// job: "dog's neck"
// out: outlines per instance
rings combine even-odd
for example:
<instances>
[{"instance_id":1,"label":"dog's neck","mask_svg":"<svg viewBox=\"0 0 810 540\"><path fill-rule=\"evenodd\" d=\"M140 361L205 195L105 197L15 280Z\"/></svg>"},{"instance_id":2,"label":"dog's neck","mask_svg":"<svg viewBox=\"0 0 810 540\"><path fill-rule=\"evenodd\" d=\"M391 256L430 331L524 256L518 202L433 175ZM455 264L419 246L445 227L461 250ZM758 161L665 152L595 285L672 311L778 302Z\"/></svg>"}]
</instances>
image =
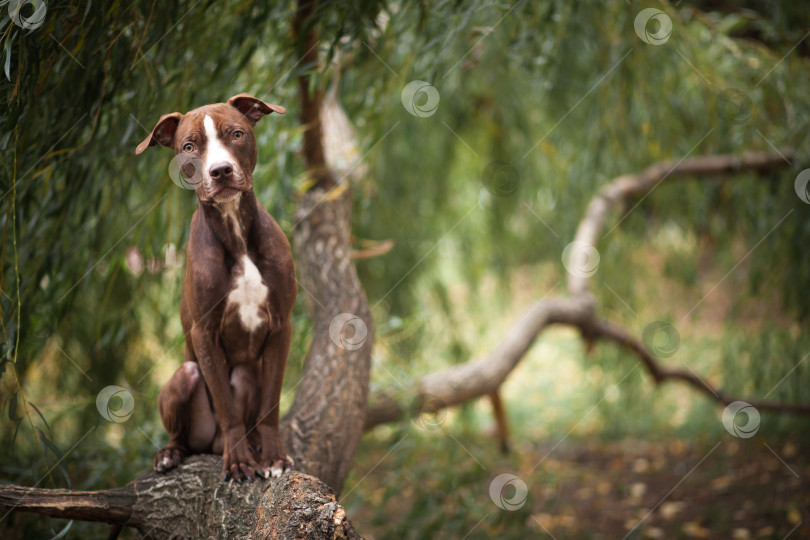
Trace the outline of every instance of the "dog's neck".
<instances>
[{"instance_id":1,"label":"dog's neck","mask_svg":"<svg viewBox=\"0 0 810 540\"><path fill-rule=\"evenodd\" d=\"M228 202L198 202L198 207L203 217L215 236L223 246L226 252L235 260L240 259L247 251L248 240L251 233L252 226L257 213L257 202L253 190L245 192Z\"/></svg>"}]
</instances>

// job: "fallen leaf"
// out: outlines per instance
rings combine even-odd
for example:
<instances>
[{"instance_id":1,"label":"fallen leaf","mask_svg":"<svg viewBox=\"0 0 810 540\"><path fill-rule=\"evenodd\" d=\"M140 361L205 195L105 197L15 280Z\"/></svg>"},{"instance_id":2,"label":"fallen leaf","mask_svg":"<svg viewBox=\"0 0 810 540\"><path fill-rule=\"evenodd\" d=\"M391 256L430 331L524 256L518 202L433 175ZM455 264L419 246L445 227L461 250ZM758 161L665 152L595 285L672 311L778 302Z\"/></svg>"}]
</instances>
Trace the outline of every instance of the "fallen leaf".
<instances>
[{"instance_id":1,"label":"fallen leaf","mask_svg":"<svg viewBox=\"0 0 810 540\"><path fill-rule=\"evenodd\" d=\"M731 484L733 479L729 476L722 476L713 480L711 483L713 490L718 491L722 491L727 489Z\"/></svg>"},{"instance_id":2,"label":"fallen leaf","mask_svg":"<svg viewBox=\"0 0 810 540\"><path fill-rule=\"evenodd\" d=\"M765 485L770 483L771 478L771 474L766 472L760 475L759 479L761 484Z\"/></svg>"},{"instance_id":3,"label":"fallen leaf","mask_svg":"<svg viewBox=\"0 0 810 540\"><path fill-rule=\"evenodd\" d=\"M648 527L644 529L643 533L645 537L655 539L659 539L664 538L665 533L661 528L655 527Z\"/></svg>"},{"instance_id":4,"label":"fallen leaf","mask_svg":"<svg viewBox=\"0 0 810 540\"><path fill-rule=\"evenodd\" d=\"M802 521L801 514L797 509L793 508L788 511L787 518L788 522L792 525L797 525Z\"/></svg>"},{"instance_id":5,"label":"fallen leaf","mask_svg":"<svg viewBox=\"0 0 810 540\"><path fill-rule=\"evenodd\" d=\"M633 464L633 471L637 473L644 473L648 471L650 466L649 461L645 458L637 458Z\"/></svg>"},{"instance_id":6,"label":"fallen leaf","mask_svg":"<svg viewBox=\"0 0 810 540\"><path fill-rule=\"evenodd\" d=\"M630 493L631 497L637 499L642 497L646 493L647 487L645 483L641 482L634 482L630 487Z\"/></svg>"},{"instance_id":7,"label":"fallen leaf","mask_svg":"<svg viewBox=\"0 0 810 540\"><path fill-rule=\"evenodd\" d=\"M683 502L679 501L673 501L671 502L666 502L662 503L659 509L660 514L663 518L668 520L672 518L677 514L682 511L685 506Z\"/></svg>"},{"instance_id":8,"label":"fallen leaf","mask_svg":"<svg viewBox=\"0 0 810 540\"><path fill-rule=\"evenodd\" d=\"M687 522L683 524L682 531L689 536L695 538L707 538L709 535L709 530L703 527L697 522Z\"/></svg>"}]
</instances>

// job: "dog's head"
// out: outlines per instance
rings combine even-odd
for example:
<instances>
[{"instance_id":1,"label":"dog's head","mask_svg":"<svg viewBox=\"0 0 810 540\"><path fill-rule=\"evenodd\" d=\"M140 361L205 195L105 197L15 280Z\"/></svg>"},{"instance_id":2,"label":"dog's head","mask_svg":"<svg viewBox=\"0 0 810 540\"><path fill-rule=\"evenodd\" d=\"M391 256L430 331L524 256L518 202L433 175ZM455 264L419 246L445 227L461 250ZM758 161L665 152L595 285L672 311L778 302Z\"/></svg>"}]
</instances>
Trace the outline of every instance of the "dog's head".
<instances>
[{"instance_id":1,"label":"dog's head","mask_svg":"<svg viewBox=\"0 0 810 540\"><path fill-rule=\"evenodd\" d=\"M198 198L205 203L230 201L253 188L252 174L257 160L257 150L253 127L265 115L273 112L284 114L287 110L281 106L266 103L252 96L243 93L231 98L225 103L207 105L182 114L176 112L162 116L152 131L136 148L136 154L140 154L149 146L159 145L172 148L176 155L180 171L189 184L195 188Z\"/></svg>"}]
</instances>

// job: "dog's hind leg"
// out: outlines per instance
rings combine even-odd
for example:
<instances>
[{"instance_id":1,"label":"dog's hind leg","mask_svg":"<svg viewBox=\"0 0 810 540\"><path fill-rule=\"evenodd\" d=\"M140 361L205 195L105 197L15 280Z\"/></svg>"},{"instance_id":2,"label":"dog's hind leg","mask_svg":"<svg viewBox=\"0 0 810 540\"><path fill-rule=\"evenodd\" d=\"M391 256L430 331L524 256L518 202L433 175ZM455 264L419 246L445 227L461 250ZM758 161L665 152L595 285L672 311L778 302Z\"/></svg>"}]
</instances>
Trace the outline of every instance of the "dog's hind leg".
<instances>
[{"instance_id":1,"label":"dog's hind leg","mask_svg":"<svg viewBox=\"0 0 810 540\"><path fill-rule=\"evenodd\" d=\"M158 451L154 459L154 469L159 472L164 472L178 465L183 458L190 453L209 452L216 433L217 423L207 393L201 370L196 362L188 360L181 365L161 391L158 402L161 419L170 437L167 447Z\"/></svg>"}]
</instances>

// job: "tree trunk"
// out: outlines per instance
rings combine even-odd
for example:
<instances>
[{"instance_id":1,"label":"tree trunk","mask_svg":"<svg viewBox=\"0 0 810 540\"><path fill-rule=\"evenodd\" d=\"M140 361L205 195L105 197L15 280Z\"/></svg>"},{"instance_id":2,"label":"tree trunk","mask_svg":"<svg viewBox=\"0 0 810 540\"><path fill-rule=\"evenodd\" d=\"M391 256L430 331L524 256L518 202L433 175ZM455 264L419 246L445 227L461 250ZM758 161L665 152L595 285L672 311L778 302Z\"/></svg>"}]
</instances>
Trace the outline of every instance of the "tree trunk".
<instances>
[{"instance_id":1,"label":"tree trunk","mask_svg":"<svg viewBox=\"0 0 810 540\"><path fill-rule=\"evenodd\" d=\"M304 62L312 66L309 72L299 76L300 121L304 128L303 153L308 172L310 189L303 194L299 202L294 235L295 258L300 278L299 286L306 299L313 325L313 341L305 363L302 381L282 429L298 467L324 481L339 493L352 465L355 452L363 432L367 404L373 329L369 305L354 268L350 243L351 198L348 182L336 182L324 148L322 121L322 90L311 84L310 74L318 70L317 38L312 0L301 0L294 22L294 31Z\"/></svg>"},{"instance_id":2,"label":"tree trunk","mask_svg":"<svg viewBox=\"0 0 810 540\"><path fill-rule=\"evenodd\" d=\"M313 325L313 342L305 363L302 381L282 430L297 467L321 479L339 493L350 470L363 429L367 402L373 329L369 307L352 262L349 241L349 218L350 201L347 190L334 198L322 188L316 188L302 196L294 240L301 290L305 294Z\"/></svg>"}]
</instances>

